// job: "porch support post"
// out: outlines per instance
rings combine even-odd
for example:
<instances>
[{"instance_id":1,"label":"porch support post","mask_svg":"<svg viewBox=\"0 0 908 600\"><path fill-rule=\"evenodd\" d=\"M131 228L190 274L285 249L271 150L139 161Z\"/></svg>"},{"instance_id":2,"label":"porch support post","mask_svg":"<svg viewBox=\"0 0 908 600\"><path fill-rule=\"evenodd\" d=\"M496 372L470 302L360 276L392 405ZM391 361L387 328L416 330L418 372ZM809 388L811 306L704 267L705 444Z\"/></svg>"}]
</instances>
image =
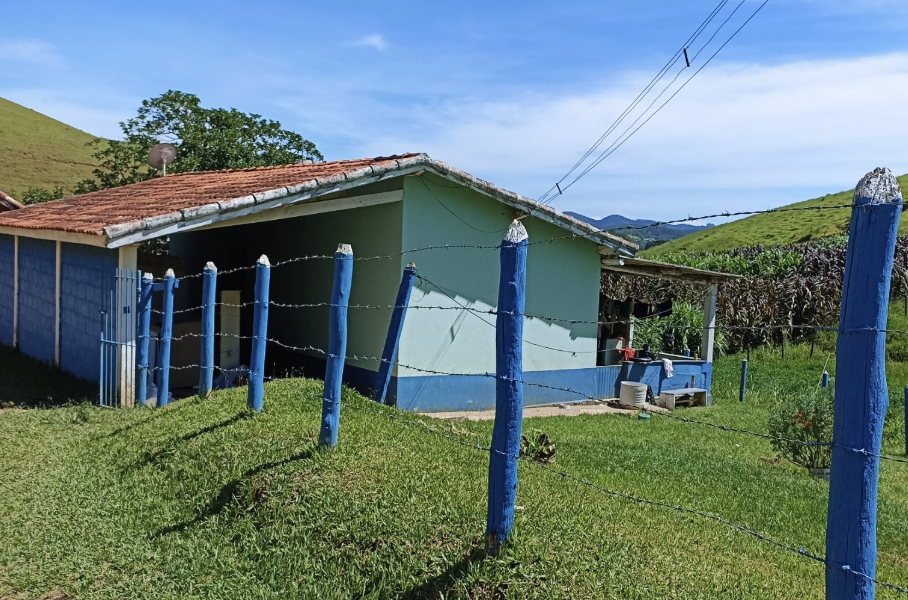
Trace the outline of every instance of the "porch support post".
<instances>
[{"instance_id":1,"label":"porch support post","mask_svg":"<svg viewBox=\"0 0 908 600\"><path fill-rule=\"evenodd\" d=\"M704 327L700 353L701 359L709 363L713 363L714 353L714 344L716 320L717 290L717 283L710 283L708 287L703 306L704 318Z\"/></svg>"}]
</instances>

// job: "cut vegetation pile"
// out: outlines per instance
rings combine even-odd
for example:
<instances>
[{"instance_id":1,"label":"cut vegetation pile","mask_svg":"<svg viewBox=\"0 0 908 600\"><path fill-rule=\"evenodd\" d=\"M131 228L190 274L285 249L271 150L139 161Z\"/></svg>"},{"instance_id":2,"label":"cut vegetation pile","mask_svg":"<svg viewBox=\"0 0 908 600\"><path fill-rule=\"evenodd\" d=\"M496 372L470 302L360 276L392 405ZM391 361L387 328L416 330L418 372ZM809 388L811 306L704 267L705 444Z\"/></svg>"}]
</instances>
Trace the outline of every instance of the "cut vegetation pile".
<instances>
[{"instance_id":1,"label":"cut vegetation pile","mask_svg":"<svg viewBox=\"0 0 908 600\"><path fill-rule=\"evenodd\" d=\"M244 388L218 392L209 400L185 399L160 410L106 410L83 406L0 411L0 598L33 598L49 592L87 598L565 598L823 598L823 566L709 520L612 497L521 461L514 542L496 559L483 559L480 549L485 522L488 455L433 434L431 426L467 444L489 444L491 423L441 422L383 408L353 393L345 393L338 450L316 451L322 387L316 380L284 380L267 384L264 415L248 416ZM578 416L526 420L525 432L542 431L558 448L556 468L617 491L718 514L813 553L823 555L828 485L777 459L767 441L656 417L646 421L622 416ZM690 410L688 416L765 432L769 408L785 396L815 385L825 357L808 360L802 348L791 348L786 363L759 351L752 356L748 404L737 403L737 357L716 363L716 407ZM908 584L908 465L882 464L879 522L880 579ZM0 358L5 373L37 367L22 357L6 351ZM888 428L884 451L898 452L904 433ZM908 374L901 366L889 373L896 393ZM881 588L879 598L895 597Z\"/></svg>"},{"instance_id":2,"label":"cut vegetation pile","mask_svg":"<svg viewBox=\"0 0 908 600\"><path fill-rule=\"evenodd\" d=\"M65 195L71 195L77 181L91 177L96 162L91 155L93 150L85 145L95 138L91 135L32 110L4 99L0 97L0 190L15 196L31 188L53 189L62 186Z\"/></svg>"}]
</instances>

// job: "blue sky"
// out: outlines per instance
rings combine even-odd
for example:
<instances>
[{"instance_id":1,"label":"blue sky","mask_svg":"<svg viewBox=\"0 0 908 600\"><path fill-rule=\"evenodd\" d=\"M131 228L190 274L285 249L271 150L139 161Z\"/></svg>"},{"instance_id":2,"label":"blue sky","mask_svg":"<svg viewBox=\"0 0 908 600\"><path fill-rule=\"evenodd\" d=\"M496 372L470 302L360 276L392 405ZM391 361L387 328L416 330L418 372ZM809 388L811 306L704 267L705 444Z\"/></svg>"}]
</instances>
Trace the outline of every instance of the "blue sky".
<instances>
[{"instance_id":1,"label":"blue sky","mask_svg":"<svg viewBox=\"0 0 908 600\"><path fill-rule=\"evenodd\" d=\"M314 141L329 160L420 151L529 197L541 196L607 128L715 6L718 0L681 2L674 0L497 3L493 2L306 3L217 1L141 3L9 2L4 7L4 38L0 40L0 95L97 135L117 137L118 122L132 116L141 100L172 89L196 93L207 106L232 107L269 116ZM601 216L613 213L658 219L774 206L848 188L872 167L887 166L899 174L908 172L908 3L901 0L771 0L749 25L673 100L631 139L552 204L557 208ZM763 0L746 0L699 59L700 64ZM741 0L730 0L710 29L690 48L697 49Z\"/></svg>"}]
</instances>

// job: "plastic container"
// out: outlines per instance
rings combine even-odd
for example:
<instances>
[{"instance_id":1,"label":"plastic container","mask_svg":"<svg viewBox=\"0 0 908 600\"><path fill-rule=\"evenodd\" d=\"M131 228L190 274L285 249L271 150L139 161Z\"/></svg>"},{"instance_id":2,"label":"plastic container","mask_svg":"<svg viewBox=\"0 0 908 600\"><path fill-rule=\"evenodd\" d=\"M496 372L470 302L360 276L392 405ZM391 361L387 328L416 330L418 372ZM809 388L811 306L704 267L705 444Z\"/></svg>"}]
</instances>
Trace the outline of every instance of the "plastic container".
<instances>
[{"instance_id":1,"label":"plastic container","mask_svg":"<svg viewBox=\"0 0 908 600\"><path fill-rule=\"evenodd\" d=\"M641 409L645 407L648 386L644 383L624 381L620 383L619 404L626 407Z\"/></svg>"}]
</instances>

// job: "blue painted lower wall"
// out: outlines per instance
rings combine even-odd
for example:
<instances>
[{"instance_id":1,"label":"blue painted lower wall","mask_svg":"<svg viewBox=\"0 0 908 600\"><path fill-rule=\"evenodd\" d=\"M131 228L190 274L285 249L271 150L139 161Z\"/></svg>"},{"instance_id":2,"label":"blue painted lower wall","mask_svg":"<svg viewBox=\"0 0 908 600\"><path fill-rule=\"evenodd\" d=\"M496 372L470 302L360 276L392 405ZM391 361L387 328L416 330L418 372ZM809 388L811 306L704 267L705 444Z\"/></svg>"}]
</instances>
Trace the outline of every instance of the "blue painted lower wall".
<instances>
[{"instance_id":1,"label":"blue painted lower wall","mask_svg":"<svg viewBox=\"0 0 908 600\"><path fill-rule=\"evenodd\" d=\"M56 245L54 241L41 240L19 237L19 248L18 346L23 353L43 362L50 364L54 363L55 345L56 281Z\"/></svg>"},{"instance_id":2,"label":"blue painted lower wall","mask_svg":"<svg viewBox=\"0 0 908 600\"><path fill-rule=\"evenodd\" d=\"M13 345L13 305L14 283L14 262L15 256L14 237L9 235L0 235L0 344L9 346Z\"/></svg>"},{"instance_id":3,"label":"blue painted lower wall","mask_svg":"<svg viewBox=\"0 0 908 600\"><path fill-rule=\"evenodd\" d=\"M523 379L530 384L542 385L524 385L524 402L525 406L583 401L592 398L613 398L618 396L621 381L634 381L648 384L656 397L663 391L691 387L693 377L693 386L710 390L713 364L700 361L675 362L673 377L666 377L661 361L648 364L625 363L621 365L582 369L524 372ZM495 379L482 375L456 375L413 377L392 377L388 393L389 402L404 410L426 412L491 409L495 407ZM369 396L375 380L375 371L347 365L344 370L344 383ZM574 391L566 391L552 388L566 388Z\"/></svg>"},{"instance_id":4,"label":"blue painted lower wall","mask_svg":"<svg viewBox=\"0 0 908 600\"><path fill-rule=\"evenodd\" d=\"M118 258L118 251L76 244L63 243L61 250L61 301L60 368L84 380L97 381L99 377L100 335L101 326L100 311L107 308L114 285Z\"/></svg>"}]
</instances>

